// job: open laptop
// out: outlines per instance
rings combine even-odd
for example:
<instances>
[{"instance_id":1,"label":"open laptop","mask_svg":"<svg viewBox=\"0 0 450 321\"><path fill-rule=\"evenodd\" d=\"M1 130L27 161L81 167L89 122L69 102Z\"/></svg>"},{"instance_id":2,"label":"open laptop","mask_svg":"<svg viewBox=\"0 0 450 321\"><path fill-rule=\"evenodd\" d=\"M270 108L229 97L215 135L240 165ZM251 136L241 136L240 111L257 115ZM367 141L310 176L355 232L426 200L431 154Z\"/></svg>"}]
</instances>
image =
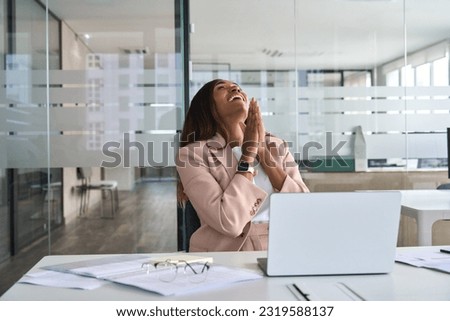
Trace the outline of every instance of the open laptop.
<instances>
[{"instance_id":1,"label":"open laptop","mask_svg":"<svg viewBox=\"0 0 450 321\"><path fill-rule=\"evenodd\" d=\"M401 199L401 192L391 191L370 191L364 192L290 193L273 193L270 198L270 220L267 258L257 258L260 266L268 276L309 275L367 274L388 273L392 271L394 265L400 215Z\"/></svg>"}]
</instances>

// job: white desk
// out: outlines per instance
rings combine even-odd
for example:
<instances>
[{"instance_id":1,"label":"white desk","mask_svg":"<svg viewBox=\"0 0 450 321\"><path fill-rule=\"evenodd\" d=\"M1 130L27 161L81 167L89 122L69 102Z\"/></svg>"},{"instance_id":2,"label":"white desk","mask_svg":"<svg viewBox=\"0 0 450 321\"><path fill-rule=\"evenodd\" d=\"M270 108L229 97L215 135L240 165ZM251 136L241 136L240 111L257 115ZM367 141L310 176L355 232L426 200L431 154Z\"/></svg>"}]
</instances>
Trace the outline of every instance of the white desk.
<instances>
[{"instance_id":1,"label":"white desk","mask_svg":"<svg viewBox=\"0 0 450 321\"><path fill-rule=\"evenodd\" d=\"M401 190L402 198L401 214L415 219L417 225L418 245L421 246L428 246L432 245L432 226L436 221L450 219L450 190Z\"/></svg>"},{"instance_id":2,"label":"white desk","mask_svg":"<svg viewBox=\"0 0 450 321\"><path fill-rule=\"evenodd\" d=\"M396 262L393 273L382 275L325 276L293 277L265 277L259 280L232 284L222 288L199 292L181 296L162 296L131 287L110 283L94 290L82 290L48 287L16 283L0 299L5 301L10 300L25 301L29 300L96 301L137 301L158 300L227 301L286 301L297 300L286 286L295 282L300 282L305 285L316 298L322 300L344 300L342 294L335 285L341 281L367 300L402 300L406 301L417 300L423 301L430 300L436 301L445 300L450 300L450 275L424 268L418 268L402 264ZM255 258L264 256L266 252L216 252L204 254L213 257L215 263L246 268L260 271ZM43 258L32 270L43 266L85 260L91 258L105 256L70 255L66 256L48 256ZM413 251L419 248L399 248L398 251Z\"/></svg>"}]
</instances>

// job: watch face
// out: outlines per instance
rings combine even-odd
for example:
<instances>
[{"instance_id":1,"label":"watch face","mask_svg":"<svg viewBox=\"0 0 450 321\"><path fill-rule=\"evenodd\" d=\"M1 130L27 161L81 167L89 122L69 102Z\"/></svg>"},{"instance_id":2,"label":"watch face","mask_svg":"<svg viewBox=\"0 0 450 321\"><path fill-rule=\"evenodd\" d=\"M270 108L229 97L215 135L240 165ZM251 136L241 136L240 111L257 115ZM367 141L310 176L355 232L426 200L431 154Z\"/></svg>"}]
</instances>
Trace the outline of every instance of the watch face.
<instances>
[{"instance_id":1,"label":"watch face","mask_svg":"<svg viewBox=\"0 0 450 321\"><path fill-rule=\"evenodd\" d=\"M249 167L249 163L245 162L239 162L238 167L238 171L248 171Z\"/></svg>"}]
</instances>

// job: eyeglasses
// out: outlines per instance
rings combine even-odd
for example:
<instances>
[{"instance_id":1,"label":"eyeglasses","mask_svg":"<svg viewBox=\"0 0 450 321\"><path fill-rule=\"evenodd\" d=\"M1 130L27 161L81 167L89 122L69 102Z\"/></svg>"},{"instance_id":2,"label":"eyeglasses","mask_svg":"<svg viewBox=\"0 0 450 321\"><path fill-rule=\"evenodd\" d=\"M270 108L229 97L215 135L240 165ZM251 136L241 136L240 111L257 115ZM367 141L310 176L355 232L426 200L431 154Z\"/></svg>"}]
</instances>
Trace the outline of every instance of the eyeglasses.
<instances>
[{"instance_id":1,"label":"eyeglasses","mask_svg":"<svg viewBox=\"0 0 450 321\"><path fill-rule=\"evenodd\" d=\"M208 262L201 262L189 263L186 261L175 261L168 260L164 261L152 263L153 262L147 262L142 264L141 268L146 270L147 274L150 274L155 277L159 280L165 282L172 282L177 278L178 274L178 269L182 267L183 272L183 276L187 277L190 282L195 283L200 283L206 280L208 271L210 267Z\"/></svg>"}]
</instances>

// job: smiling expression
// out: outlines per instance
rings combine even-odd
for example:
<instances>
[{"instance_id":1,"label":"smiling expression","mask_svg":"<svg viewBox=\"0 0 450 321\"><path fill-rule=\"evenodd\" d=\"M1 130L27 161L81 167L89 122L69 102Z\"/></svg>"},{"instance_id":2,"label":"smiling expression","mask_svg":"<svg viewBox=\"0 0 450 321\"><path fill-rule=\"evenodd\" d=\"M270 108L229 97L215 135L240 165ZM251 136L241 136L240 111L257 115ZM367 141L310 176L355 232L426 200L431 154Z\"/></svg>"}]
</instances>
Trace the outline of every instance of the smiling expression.
<instances>
[{"instance_id":1,"label":"smiling expression","mask_svg":"<svg viewBox=\"0 0 450 321\"><path fill-rule=\"evenodd\" d=\"M236 83L230 81L224 80L220 80L214 87L213 95L217 110L220 117L224 120L231 117L238 117L239 120L245 119L247 117L248 107L248 97Z\"/></svg>"}]
</instances>

